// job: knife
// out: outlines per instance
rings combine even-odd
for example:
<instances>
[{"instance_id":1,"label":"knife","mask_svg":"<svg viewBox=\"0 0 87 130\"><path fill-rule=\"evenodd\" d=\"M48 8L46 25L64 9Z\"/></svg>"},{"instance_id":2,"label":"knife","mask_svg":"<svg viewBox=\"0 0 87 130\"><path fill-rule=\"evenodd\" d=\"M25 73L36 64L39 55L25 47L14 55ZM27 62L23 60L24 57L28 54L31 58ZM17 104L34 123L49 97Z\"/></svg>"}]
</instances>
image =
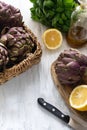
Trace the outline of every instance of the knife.
<instances>
[{"instance_id":1,"label":"knife","mask_svg":"<svg viewBox=\"0 0 87 130\"><path fill-rule=\"evenodd\" d=\"M57 117L63 121L69 126L75 129L76 130L87 130L87 127L82 126L71 118L69 115L66 115L63 113L58 109L54 106L47 102L42 98L38 98L37 100L40 105L47 110Z\"/></svg>"}]
</instances>

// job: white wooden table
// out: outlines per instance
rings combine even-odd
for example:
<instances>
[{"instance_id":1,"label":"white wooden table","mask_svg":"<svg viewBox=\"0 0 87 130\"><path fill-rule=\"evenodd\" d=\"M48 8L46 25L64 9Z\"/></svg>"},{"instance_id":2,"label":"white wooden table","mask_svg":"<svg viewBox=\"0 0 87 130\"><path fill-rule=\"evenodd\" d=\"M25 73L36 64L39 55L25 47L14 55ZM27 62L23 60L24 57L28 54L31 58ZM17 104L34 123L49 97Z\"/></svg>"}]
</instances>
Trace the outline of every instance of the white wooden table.
<instances>
[{"instance_id":1,"label":"white wooden table","mask_svg":"<svg viewBox=\"0 0 87 130\"><path fill-rule=\"evenodd\" d=\"M51 77L50 71L50 67L53 61L58 57L59 53L63 51L64 49L68 49L69 47L64 39L62 46L59 49L55 51L51 51L47 50L43 44L41 37L46 27L38 23L33 21L30 16L30 10L29 10L32 5L29 1L30 0L2 0L5 2L11 4L20 9L24 19L25 23L34 33L38 38L38 40L41 44L43 52L42 58L40 63L37 65L33 66L33 67L17 77L11 80L0 86L0 130L71 130L71 128L67 127L64 123L42 108L37 104L37 99L38 97L42 97L46 99L46 100L54 105L66 114L70 114L68 109L65 104L61 96L55 86ZM85 46L82 51L86 54Z\"/></svg>"}]
</instances>

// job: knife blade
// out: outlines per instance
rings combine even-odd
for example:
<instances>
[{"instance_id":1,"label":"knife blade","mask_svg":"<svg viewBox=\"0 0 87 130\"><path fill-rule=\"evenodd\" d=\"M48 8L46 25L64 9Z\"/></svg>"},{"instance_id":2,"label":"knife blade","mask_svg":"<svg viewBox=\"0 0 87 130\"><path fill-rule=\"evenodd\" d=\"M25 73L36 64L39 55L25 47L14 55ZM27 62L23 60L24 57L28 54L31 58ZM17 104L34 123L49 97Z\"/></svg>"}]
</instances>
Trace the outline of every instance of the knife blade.
<instances>
[{"instance_id":1,"label":"knife blade","mask_svg":"<svg viewBox=\"0 0 87 130\"><path fill-rule=\"evenodd\" d=\"M39 104L40 105L47 110L57 117L63 121L69 126L76 130L87 130L87 127L85 127L80 124L74 120L68 115L66 115L63 113L61 111L51 104L47 102L42 98L38 98L37 100Z\"/></svg>"}]
</instances>

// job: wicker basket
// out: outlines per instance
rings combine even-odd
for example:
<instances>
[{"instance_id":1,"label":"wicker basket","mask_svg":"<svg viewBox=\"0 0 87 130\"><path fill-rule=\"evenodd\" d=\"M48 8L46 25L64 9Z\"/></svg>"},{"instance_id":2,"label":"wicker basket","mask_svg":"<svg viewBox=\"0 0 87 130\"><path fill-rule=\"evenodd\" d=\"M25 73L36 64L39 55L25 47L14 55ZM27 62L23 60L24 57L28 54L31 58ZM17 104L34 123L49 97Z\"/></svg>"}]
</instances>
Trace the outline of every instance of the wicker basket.
<instances>
[{"instance_id":1,"label":"wicker basket","mask_svg":"<svg viewBox=\"0 0 87 130\"><path fill-rule=\"evenodd\" d=\"M16 76L25 71L34 65L40 62L41 57L42 53L41 47L38 41L37 40L37 39L30 29L29 28L25 26L26 27L24 27L27 32L29 32L30 36L32 39L35 44L36 42L36 47L37 45L35 52L34 53L30 53L27 58L22 61L18 64L17 64L12 67L8 69L4 69L6 70L4 72L0 72L0 84L2 84L7 81Z\"/></svg>"}]
</instances>

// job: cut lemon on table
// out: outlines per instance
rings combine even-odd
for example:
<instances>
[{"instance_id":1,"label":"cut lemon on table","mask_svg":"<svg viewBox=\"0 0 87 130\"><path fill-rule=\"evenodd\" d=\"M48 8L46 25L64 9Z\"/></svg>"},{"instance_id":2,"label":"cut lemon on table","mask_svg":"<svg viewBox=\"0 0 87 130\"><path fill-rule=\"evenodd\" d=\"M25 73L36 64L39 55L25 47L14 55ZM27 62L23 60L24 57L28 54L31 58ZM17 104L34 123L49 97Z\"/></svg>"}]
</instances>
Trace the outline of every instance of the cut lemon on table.
<instances>
[{"instance_id":1,"label":"cut lemon on table","mask_svg":"<svg viewBox=\"0 0 87 130\"><path fill-rule=\"evenodd\" d=\"M69 100L71 107L77 110L82 111L87 111L87 85L80 85L78 86L72 91L70 95Z\"/></svg>"},{"instance_id":2,"label":"cut lemon on table","mask_svg":"<svg viewBox=\"0 0 87 130\"><path fill-rule=\"evenodd\" d=\"M42 36L43 41L47 48L52 50L56 49L60 47L62 43L62 38L63 40L61 32L59 30L55 29L49 29L45 31Z\"/></svg>"}]
</instances>

